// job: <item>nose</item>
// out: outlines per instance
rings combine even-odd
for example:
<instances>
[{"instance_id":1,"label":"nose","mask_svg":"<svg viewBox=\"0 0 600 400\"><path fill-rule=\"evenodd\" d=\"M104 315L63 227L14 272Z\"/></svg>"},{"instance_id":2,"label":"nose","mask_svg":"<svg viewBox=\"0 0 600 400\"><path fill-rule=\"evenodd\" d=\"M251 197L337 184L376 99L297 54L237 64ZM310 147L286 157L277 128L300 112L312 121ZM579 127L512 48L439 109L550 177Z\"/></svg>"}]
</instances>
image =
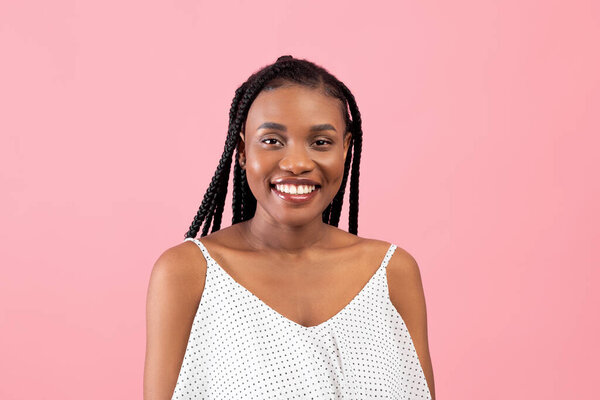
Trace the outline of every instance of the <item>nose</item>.
<instances>
[{"instance_id":1,"label":"nose","mask_svg":"<svg viewBox=\"0 0 600 400\"><path fill-rule=\"evenodd\" d=\"M314 168L315 164L307 150L303 145L289 145L287 148L283 157L279 163L280 168L283 170L289 171L295 175L299 175L305 172L311 171Z\"/></svg>"}]
</instances>

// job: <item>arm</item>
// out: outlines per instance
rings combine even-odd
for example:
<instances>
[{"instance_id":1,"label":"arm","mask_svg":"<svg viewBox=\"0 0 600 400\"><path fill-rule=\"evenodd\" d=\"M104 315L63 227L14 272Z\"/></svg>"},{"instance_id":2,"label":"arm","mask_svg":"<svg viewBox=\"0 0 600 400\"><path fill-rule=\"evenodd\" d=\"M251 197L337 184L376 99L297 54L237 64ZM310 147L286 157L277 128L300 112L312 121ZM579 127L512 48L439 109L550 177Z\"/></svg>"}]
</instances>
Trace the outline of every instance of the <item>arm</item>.
<instances>
[{"instance_id":1,"label":"arm","mask_svg":"<svg viewBox=\"0 0 600 400\"><path fill-rule=\"evenodd\" d=\"M167 250L161 255L154 265L151 273L147 295L146 312L146 350L144 371L143 392L143 400L167 400L172 398L185 353L192 325L204 287L206 265L204 261L204 268L198 265L199 261L189 256L189 247L184 243Z\"/></svg>"},{"instance_id":2,"label":"arm","mask_svg":"<svg viewBox=\"0 0 600 400\"><path fill-rule=\"evenodd\" d=\"M429 351L426 306L419 267L414 258L406 251L398 247L387 268L388 280L390 292L390 300L402 317L412 339L431 394L432 400L435 400L435 390L433 370Z\"/></svg>"}]
</instances>

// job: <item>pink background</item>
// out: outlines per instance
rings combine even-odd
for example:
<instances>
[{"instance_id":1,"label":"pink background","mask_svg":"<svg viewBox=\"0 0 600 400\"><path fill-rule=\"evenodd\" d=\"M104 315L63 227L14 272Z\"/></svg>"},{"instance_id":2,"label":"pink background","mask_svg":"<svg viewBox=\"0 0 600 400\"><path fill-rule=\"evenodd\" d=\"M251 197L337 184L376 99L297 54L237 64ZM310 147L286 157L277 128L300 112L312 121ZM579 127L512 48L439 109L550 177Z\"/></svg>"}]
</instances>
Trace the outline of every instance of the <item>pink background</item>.
<instances>
[{"instance_id":1,"label":"pink background","mask_svg":"<svg viewBox=\"0 0 600 400\"><path fill-rule=\"evenodd\" d=\"M141 399L145 340L145 297L151 267L161 252L181 241L197 210L224 146L230 101L236 88L254 71L284 54L307 58L328 68L354 91L364 119L359 235L391 241L409 251L420 265L427 300L430 343L438 399L585 399L595 394L600 346L598 247L600 188L596 156L600 147L600 3L596 1L390 1L386 2L308 1L61 1L1 1L0 6L0 217L1 263L0 288L0 399ZM223 227L231 222L229 191ZM347 229L347 207L339 227Z\"/></svg>"}]
</instances>

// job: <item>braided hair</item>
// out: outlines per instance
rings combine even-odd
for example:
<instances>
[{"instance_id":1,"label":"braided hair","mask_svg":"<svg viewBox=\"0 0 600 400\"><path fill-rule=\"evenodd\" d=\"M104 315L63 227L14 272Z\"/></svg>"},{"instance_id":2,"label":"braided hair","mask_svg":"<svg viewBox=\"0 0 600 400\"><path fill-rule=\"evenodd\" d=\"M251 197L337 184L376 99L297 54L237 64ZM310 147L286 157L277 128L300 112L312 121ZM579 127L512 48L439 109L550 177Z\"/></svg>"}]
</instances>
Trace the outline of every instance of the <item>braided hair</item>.
<instances>
[{"instance_id":1,"label":"braided hair","mask_svg":"<svg viewBox=\"0 0 600 400\"><path fill-rule=\"evenodd\" d=\"M313 88L322 88L326 94L341 100L342 111L346 126L346 132L352 132L351 143L347 151L342 182L339 190L332 201L322 213L322 222L338 227L346 185L351 165L352 169L350 185L349 232L356 235L358 230L359 178L360 157L362 146L362 138L361 117L354 96L344 84L323 68L311 62L286 55L278 58L275 63L262 68L250 76L235 92L230 109L228 131L223 153L197 213L184 238L195 238L203 222L202 237L207 235L212 226L211 232L219 231L227 192L233 153L236 149L233 181L232 204L233 212L232 225L253 218L256 208L256 199L251 192L247 182L245 170L240 166L237 148L240 133L251 105L260 92L274 89L290 82Z\"/></svg>"}]
</instances>

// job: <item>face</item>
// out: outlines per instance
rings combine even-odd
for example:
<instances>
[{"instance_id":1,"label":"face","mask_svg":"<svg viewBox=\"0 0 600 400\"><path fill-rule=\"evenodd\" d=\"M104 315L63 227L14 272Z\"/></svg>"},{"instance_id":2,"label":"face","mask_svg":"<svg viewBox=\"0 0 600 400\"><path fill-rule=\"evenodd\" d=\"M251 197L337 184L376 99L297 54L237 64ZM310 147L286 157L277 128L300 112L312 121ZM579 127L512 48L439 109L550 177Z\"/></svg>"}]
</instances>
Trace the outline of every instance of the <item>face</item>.
<instances>
[{"instance_id":1,"label":"face","mask_svg":"<svg viewBox=\"0 0 600 400\"><path fill-rule=\"evenodd\" d=\"M351 139L351 132L346 133L340 100L322 93L320 89L314 89L298 85L290 84L271 90L261 92L251 105L239 144L240 160L245 170L249 186L257 201L256 217L268 218L273 222L293 226L300 226L321 218L322 212L330 204L341 185L346 155ZM300 183L315 184L315 189L312 193L293 194L294 190L304 192L308 188ZM285 188L273 183L286 179L292 185Z\"/></svg>"}]
</instances>

